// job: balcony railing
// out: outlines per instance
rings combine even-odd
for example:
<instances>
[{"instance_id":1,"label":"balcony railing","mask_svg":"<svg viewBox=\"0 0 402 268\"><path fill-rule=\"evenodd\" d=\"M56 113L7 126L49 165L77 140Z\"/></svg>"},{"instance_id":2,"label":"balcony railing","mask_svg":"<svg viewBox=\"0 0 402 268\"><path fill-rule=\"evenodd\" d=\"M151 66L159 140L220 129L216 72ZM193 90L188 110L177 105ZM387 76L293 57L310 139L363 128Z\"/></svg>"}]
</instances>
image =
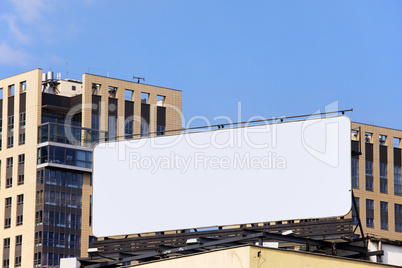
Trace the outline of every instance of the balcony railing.
<instances>
[{"instance_id":1,"label":"balcony railing","mask_svg":"<svg viewBox=\"0 0 402 268\"><path fill-rule=\"evenodd\" d=\"M38 126L38 143L49 142L53 142L73 145L87 147L92 147L97 144L99 140L108 140L108 132L99 130L91 129L68 125L53 123L45 123Z\"/></svg>"}]
</instances>

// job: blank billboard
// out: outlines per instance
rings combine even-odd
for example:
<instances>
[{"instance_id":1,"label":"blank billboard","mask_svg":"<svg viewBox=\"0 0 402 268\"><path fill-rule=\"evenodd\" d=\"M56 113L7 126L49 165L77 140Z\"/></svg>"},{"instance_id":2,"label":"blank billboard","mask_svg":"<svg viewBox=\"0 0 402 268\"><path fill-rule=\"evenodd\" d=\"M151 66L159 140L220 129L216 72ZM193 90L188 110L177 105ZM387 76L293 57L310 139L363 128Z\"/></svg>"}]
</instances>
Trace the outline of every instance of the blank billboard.
<instances>
[{"instance_id":1,"label":"blank billboard","mask_svg":"<svg viewBox=\"0 0 402 268\"><path fill-rule=\"evenodd\" d=\"M93 177L93 233L97 236L106 236L240 224L286 220L343 216L351 210L351 143L350 139L351 123L346 115L326 118L240 127L142 139L101 143L94 148Z\"/></svg>"}]
</instances>

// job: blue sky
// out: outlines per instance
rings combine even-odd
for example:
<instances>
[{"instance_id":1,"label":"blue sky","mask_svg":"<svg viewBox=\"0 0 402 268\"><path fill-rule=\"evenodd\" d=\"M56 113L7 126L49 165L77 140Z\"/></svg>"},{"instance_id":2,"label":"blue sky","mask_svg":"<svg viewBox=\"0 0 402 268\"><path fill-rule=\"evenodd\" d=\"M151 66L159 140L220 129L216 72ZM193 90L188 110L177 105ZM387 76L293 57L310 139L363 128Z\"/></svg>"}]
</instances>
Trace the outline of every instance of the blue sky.
<instances>
[{"instance_id":1,"label":"blue sky","mask_svg":"<svg viewBox=\"0 0 402 268\"><path fill-rule=\"evenodd\" d=\"M237 122L238 102L242 105L242 121L258 114L267 118L312 113L337 100L340 109L354 108L354 112L347 114L355 121L402 129L402 1L398 0L332 0L283 0L279 1L195 0L120 0L116 1L96 0L0 0L0 78L37 68L61 72L64 79L66 74L66 62L70 78L81 79L81 74L88 71L95 74L131 80L133 75L145 77L147 83L183 90L183 110L186 120L195 115L203 115L214 124L214 117L225 115Z\"/></svg>"}]
</instances>

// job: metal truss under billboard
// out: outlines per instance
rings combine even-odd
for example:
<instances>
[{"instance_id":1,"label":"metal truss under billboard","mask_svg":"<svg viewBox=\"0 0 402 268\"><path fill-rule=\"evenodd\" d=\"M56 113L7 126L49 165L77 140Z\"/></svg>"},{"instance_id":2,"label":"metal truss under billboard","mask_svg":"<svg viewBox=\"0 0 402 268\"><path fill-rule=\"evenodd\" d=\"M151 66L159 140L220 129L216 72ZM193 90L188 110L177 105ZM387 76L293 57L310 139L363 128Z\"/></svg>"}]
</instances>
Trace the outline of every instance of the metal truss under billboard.
<instances>
[{"instance_id":1,"label":"metal truss under billboard","mask_svg":"<svg viewBox=\"0 0 402 268\"><path fill-rule=\"evenodd\" d=\"M297 121L219 129L185 134L102 143L97 145L94 150L93 185L93 233L97 236L105 236L229 225L261 222L343 216L351 211L351 143L350 139L351 123L346 115Z\"/></svg>"}]
</instances>

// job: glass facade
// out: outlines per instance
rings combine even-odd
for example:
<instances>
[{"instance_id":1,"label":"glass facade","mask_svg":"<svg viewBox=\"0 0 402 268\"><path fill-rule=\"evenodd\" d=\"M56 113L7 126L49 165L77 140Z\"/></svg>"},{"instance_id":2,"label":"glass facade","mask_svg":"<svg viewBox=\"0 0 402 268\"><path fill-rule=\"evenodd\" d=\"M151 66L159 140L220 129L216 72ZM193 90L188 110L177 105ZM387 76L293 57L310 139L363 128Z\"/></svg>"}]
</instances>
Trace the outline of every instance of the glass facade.
<instances>
[{"instance_id":1,"label":"glass facade","mask_svg":"<svg viewBox=\"0 0 402 268\"><path fill-rule=\"evenodd\" d=\"M116 140L117 132L117 120L116 116L109 116L108 121L108 131L110 140Z\"/></svg>"},{"instance_id":2,"label":"glass facade","mask_svg":"<svg viewBox=\"0 0 402 268\"><path fill-rule=\"evenodd\" d=\"M38 155L37 162L38 160L38 165L46 163L52 163L80 167L92 169L92 151L86 151L69 148L53 146L49 145L51 146L46 146L38 148Z\"/></svg>"},{"instance_id":3,"label":"glass facade","mask_svg":"<svg viewBox=\"0 0 402 268\"><path fill-rule=\"evenodd\" d=\"M70 213L54 211L44 211L43 214L43 224L48 226L63 227L73 229L81 229L81 215L79 214Z\"/></svg>"},{"instance_id":4,"label":"glass facade","mask_svg":"<svg viewBox=\"0 0 402 268\"><path fill-rule=\"evenodd\" d=\"M77 173L68 171L60 170L51 170L47 169L43 170L43 169L37 171L37 180L38 184L42 184L44 183L50 185L55 185L69 187L82 189L83 176L81 173Z\"/></svg>"},{"instance_id":5,"label":"glass facade","mask_svg":"<svg viewBox=\"0 0 402 268\"><path fill-rule=\"evenodd\" d=\"M133 120L125 120L125 136L129 136L126 138L132 138L133 132Z\"/></svg>"},{"instance_id":6,"label":"glass facade","mask_svg":"<svg viewBox=\"0 0 402 268\"><path fill-rule=\"evenodd\" d=\"M43 246L56 247L74 249L80 249L81 240L81 236L76 234L68 234L56 232L44 231L43 234Z\"/></svg>"},{"instance_id":7,"label":"glass facade","mask_svg":"<svg viewBox=\"0 0 402 268\"><path fill-rule=\"evenodd\" d=\"M36 219L35 246L43 248L40 262L42 266L60 266L59 258L72 256L79 257L81 246L82 210L82 196L83 176L82 172L49 167L37 170L37 200Z\"/></svg>"},{"instance_id":8,"label":"glass facade","mask_svg":"<svg viewBox=\"0 0 402 268\"><path fill-rule=\"evenodd\" d=\"M400 196L402 195L402 191L401 186L402 186L401 179L401 167L399 166L394 166L394 194Z\"/></svg>"},{"instance_id":9,"label":"glass facade","mask_svg":"<svg viewBox=\"0 0 402 268\"><path fill-rule=\"evenodd\" d=\"M359 212L359 208L360 204L359 203L360 199L357 197L354 198L356 206L355 207L353 203L352 216L353 224L356 225L358 224L358 219L357 215Z\"/></svg>"},{"instance_id":10,"label":"glass facade","mask_svg":"<svg viewBox=\"0 0 402 268\"><path fill-rule=\"evenodd\" d=\"M374 228L374 201L369 199L366 199L366 227Z\"/></svg>"},{"instance_id":11,"label":"glass facade","mask_svg":"<svg viewBox=\"0 0 402 268\"><path fill-rule=\"evenodd\" d=\"M387 169L387 164L383 163L380 163L380 192L382 193L386 193L388 192Z\"/></svg>"},{"instance_id":12,"label":"glass facade","mask_svg":"<svg viewBox=\"0 0 402 268\"><path fill-rule=\"evenodd\" d=\"M398 232L402 232L402 205L400 204L396 204L394 205L395 211L395 231Z\"/></svg>"},{"instance_id":13,"label":"glass facade","mask_svg":"<svg viewBox=\"0 0 402 268\"><path fill-rule=\"evenodd\" d=\"M99 138L107 138L108 135L106 131L101 131L94 129L87 129L78 127L61 125L52 123L48 123L38 126L38 143L51 142L61 143L66 144L75 145L85 147L93 147L97 143Z\"/></svg>"},{"instance_id":14,"label":"glass facade","mask_svg":"<svg viewBox=\"0 0 402 268\"><path fill-rule=\"evenodd\" d=\"M165 126L159 125L157 125L157 136L165 135Z\"/></svg>"},{"instance_id":15,"label":"glass facade","mask_svg":"<svg viewBox=\"0 0 402 268\"><path fill-rule=\"evenodd\" d=\"M44 204L47 205L51 205L60 207L73 208L77 208L81 209L81 202L82 198L81 194L71 193L63 191L44 190Z\"/></svg>"},{"instance_id":16,"label":"glass facade","mask_svg":"<svg viewBox=\"0 0 402 268\"><path fill-rule=\"evenodd\" d=\"M141 125L141 137L148 137L149 135L149 124L146 122L142 122Z\"/></svg>"},{"instance_id":17,"label":"glass facade","mask_svg":"<svg viewBox=\"0 0 402 268\"><path fill-rule=\"evenodd\" d=\"M351 168L352 170L352 188L359 189L359 160L356 158L352 158Z\"/></svg>"},{"instance_id":18,"label":"glass facade","mask_svg":"<svg viewBox=\"0 0 402 268\"><path fill-rule=\"evenodd\" d=\"M371 161L367 161L366 159L366 187L365 187L367 191L373 191L373 162Z\"/></svg>"},{"instance_id":19,"label":"glass facade","mask_svg":"<svg viewBox=\"0 0 402 268\"><path fill-rule=\"evenodd\" d=\"M382 202L381 200L380 205L380 210L381 228L383 230L388 230L388 203L386 202Z\"/></svg>"}]
</instances>

